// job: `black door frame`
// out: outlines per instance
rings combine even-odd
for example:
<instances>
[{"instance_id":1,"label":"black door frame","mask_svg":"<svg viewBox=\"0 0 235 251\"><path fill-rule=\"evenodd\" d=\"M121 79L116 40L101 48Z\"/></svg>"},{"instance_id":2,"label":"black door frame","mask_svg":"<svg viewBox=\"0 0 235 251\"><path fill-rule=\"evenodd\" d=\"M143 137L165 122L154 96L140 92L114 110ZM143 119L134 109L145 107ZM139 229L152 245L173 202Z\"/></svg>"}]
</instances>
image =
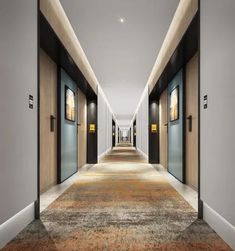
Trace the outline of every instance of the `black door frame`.
<instances>
[{"instance_id":1,"label":"black door frame","mask_svg":"<svg viewBox=\"0 0 235 251\"><path fill-rule=\"evenodd\" d=\"M113 118L112 121L112 147L115 147L116 135L116 124Z\"/></svg>"},{"instance_id":2,"label":"black door frame","mask_svg":"<svg viewBox=\"0 0 235 251\"><path fill-rule=\"evenodd\" d=\"M137 147L136 142L136 117L133 122L133 146L136 148Z\"/></svg>"}]
</instances>

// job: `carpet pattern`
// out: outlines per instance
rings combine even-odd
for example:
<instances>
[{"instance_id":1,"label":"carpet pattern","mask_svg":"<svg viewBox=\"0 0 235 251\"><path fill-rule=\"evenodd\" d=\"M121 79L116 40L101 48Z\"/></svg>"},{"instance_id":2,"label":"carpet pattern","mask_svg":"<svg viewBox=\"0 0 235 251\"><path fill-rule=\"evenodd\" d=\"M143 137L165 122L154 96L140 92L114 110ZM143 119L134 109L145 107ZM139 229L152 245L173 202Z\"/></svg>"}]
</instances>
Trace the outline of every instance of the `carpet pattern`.
<instances>
[{"instance_id":1,"label":"carpet pattern","mask_svg":"<svg viewBox=\"0 0 235 251\"><path fill-rule=\"evenodd\" d=\"M100 164L95 165L81 174L79 179L42 213L41 219L32 223L2 250L41 250L62 251L71 250L94 251L105 251L124 250L128 251L177 250L181 251L188 250L205 250L222 251L231 250L217 234L202 220L197 220L197 213L151 165L147 164L145 159L132 148L128 147L120 147L115 149L108 155L104 157Z\"/></svg>"}]
</instances>

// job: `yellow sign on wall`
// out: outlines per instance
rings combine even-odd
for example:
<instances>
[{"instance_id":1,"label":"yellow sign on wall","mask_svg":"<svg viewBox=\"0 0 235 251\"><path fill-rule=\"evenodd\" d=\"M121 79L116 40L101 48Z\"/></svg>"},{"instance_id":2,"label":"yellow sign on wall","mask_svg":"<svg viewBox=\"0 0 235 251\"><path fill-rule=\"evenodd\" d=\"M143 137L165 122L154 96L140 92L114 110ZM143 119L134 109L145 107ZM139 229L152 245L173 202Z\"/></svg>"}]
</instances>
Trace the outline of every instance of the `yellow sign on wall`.
<instances>
[{"instance_id":1,"label":"yellow sign on wall","mask_svg":"<svg viewBox=\"0 0 235 251\"><path fill-rule=\"evenodd\" d=\"M89 132L91 133L95 133L95 124L90 124L89 127Z\"/></svg>"},{"instance_id":2,"label":"yellow sign on wall","mask_svg":"<svg viewBox=\"0 0 235 251\"><path fill-rule=\"evenodd\" d=\"M157 124L151 124L151 132L153 133L157 133Z\"/></svg>"}]
</instances>

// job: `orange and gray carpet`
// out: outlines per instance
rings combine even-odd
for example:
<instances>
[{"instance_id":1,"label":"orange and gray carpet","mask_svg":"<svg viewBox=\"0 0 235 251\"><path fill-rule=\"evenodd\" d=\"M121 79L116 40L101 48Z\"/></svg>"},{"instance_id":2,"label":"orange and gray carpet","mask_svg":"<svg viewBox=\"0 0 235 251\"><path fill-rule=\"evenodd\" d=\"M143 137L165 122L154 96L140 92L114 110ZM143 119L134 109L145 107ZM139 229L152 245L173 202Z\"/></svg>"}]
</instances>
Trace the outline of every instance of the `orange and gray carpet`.
<instances>
[{"instance_id":1,"label":"orange and gray carpet","mask_svg":"<svg viewBox=\"0 0 235 251\"><path fill-rule=\"evenodd\" d=\"M219 251L231 250L217 234L202 220L197 220L197 214L194 210L155 169L144 160L133 148L117 147L98 164L93 166L85 172L81 173L79 180L75 183L43 212L40 220L33 222L12 241L4 250L34 250L67 251L71 250L92 251L112 251L116 250L127 251L177 250L181 251L188 250L192 251L207 250Z\"/></svg>"}]
</instances>

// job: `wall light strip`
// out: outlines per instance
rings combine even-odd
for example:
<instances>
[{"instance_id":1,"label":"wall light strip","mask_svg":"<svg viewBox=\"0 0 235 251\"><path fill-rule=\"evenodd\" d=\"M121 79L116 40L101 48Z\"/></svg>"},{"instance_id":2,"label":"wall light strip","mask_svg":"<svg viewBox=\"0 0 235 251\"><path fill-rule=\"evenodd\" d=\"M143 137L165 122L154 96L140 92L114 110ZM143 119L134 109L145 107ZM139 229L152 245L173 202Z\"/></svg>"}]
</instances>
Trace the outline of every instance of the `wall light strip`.
<instances>
[{"instance_id":1,"label":"wall light strip","mask_svg":"<svg viewBox=\"0 0 235 251\"><path fill-rule=\"evenodd\" d=\"M135 112L132 119L130 128L132 124L141 104L143 100L146 88L148 87L148 91L150 94L157 81L160 77L167 64L187 29L196 13L198 9L198 0L180 0L180 1L173 18L162 45L156 60L150 75L145 88L138 104Z\"/></svg>"},{"instance_id":2,"label":"wall light strip","mask_svg":"<svg viewBox=\"0 0 235 251\"><path fill-rule=\"evenodd\" d=\"M166 66L178 45L194 17L198 9L198 0L180 0L179 4L177 8L171 23L156 60L151 73L147 82L147 84L149 87L149 92L151 92Z\"/></svg>"},{"instance_id":3,"label":"wall light strip","mask_svg":"<svg viewBox=\"0 0 235 251\"><path fill-rule=\"evenodd\" d=\"M99 84L98 89L98 90L102 96L108 107L111 113L112 114L115 121L118 125L119 126L118 122L115 115L114 114L112 110L108 100L101 86Z\"/></svg>"},{"instance_id":4,"label":"wall light strip","mask_svg":"<svg viewBox=\"0 0 235 251\"><path fill-rule=\"evenodd\" d=\"M117 121L109 103L105 95L87 58L85 52L84 52L80 43L68 18L59 0L40 0L40 9L52 27L63 44L68 51L70 55L89 83L97 95L97 89L100 88L102 95L110 110L117 123Z\"/></svg>"},{"instance_id":5,"label":"wall light strip","mask_svg":"<svg viewBox=\"0 0 235 251\"><path fill-rule=\"evenodd\" d=\"M140 107L143 101L144 97L147 91L148 94L148 85L146 85L144 89L140 99L137 105L137 107L134 114L130 124L129 127L130 129L134 121L136 114L137 114Z\"/></svg>"}]
</instances>

